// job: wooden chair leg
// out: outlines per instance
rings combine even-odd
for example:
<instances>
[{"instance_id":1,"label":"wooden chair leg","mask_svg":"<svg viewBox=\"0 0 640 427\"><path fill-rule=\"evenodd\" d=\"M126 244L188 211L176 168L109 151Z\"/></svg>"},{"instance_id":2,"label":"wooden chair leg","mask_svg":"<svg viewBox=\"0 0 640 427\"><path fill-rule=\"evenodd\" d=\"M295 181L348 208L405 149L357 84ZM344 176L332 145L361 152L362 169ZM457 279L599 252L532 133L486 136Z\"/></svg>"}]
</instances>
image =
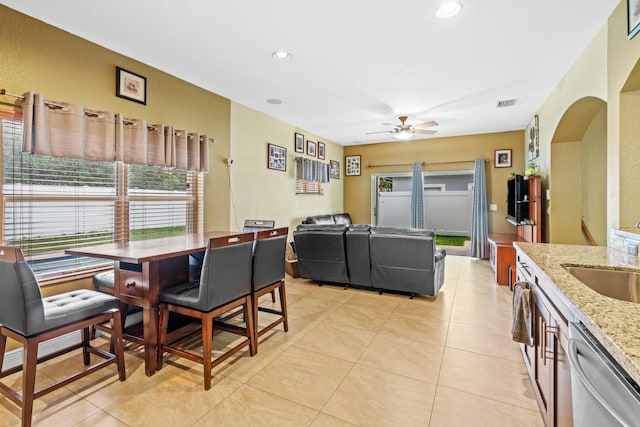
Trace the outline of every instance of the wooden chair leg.
<instances>
[{"instance_id":1,"label":"wooden chair leg","mask_svg":"<svg viewBox=\"0 0 640 427\"><path fill-rule=\"evenodd\" d=\"M23 385L22 390L22 426L27 427L31 426L32 419L34 398L36 375L37 356L38 344L37 340L33 340L27 339L24 346L23 365L23 377L22 381Z\"/></svg>"},{"instance_id":2,"label":"wooden chair leg","mask_svg":"<svg viewBox=\"0 0 640 427\"><path fill-rule=\"evenodd\" d=\"M123 323L121 319L121 315L120 311L116 311L111 321L111 328L112 330L110 344L111 351L117 356L117 367L120 381L126 380L126 373L124 359L124 346L122 334L122 327Z\"/></svg>"},{"instance_id":3,"label":"wooden chair leg","mask_svg":"<svg viewBox=\"0 0 640 427\"><path fill-rule=\"evenodd\" d=\"M202 342L204 381L204 386L205 390L209 390L211 388L212 370L212 347L213 325L213 318L207 314L202 314Z\"/></svg>"},{"instance_id":4,"label":"wooden chair leg","mask_svg":"<svg viewBox=\"0 0 640 427\"><path fill-rule=\"evenodd\" d=\"M253 310L252 298L250 294L245 297L244 308L246 323L246 331L248 336L249 342L249 350L250 356L255 356L257 352L257 347L256 328L254 322L254 314Z\"/></svg>"},{"instance_id":5,"label":"wooden chair leg","mask_svg":"<svg viewBox=\"0 0 640 427\"><path fill-rule=\"evenodd\" d=\"M90 353L88 349L89 349L90 343L90 334L89 327L86 327L81 330L82 341L82 345L83 361L85 365L89 365L90 363Z\"/></svg>"},{"instance_id":6,"label":"wooden chair leg","mask_svg":"<svg viewBox=\"0 0 640 427\"><path fill-rule=\"evenodd\" d=\"M275 289L271 291L272 301L274 304L276 301Z\"/></svg>"},{"instance_id":7,"label":"wooden chair leg","mask_svg":"<svg viewBox=\"0 0 640 427\"><path fill-rule=\"evenodd\" d=\"M253 323L254 329L253 334L255 337L255 341L257 344L258 334L258 323L259 301L259 297L255 294L257 293L252 293L251 296L252 301ZM256 349L255 351L257 355L258 348L256 344Z\"/></svg>"},{"instance_id":8,"label":"wooden chair leg","mask_svg":"<svg viewBox=\"0 0 640 427\"><path fill-rule=\"evenodd\" d=\"M2 371L6 348L7 338L4 334L0 334L0 374Z\"/></svg>"},{"instance_id":9,"label":"wooden chair leg","mask_svg":"<svg viewBox=\"0 0 640 427\"><path fill-rule=\"evenodd\" d=\"M288 332L288 319L287 308L286 297L285 282L283 281L282 280L281 284L278 289L279 293L281 308L283 319L283 327L285 332Z\"/></svg>"},{"instance_id":10,"label":"wooden chair leg","mask_svg":"<svg viewBox=\"0 0 640 427\"><path fill-rule=\"evenodd\" d=\"M163 352L162 347L166 341L167 332L168 328L169 312L164 304L161 303L159 313L158 345L157 358L157 370L161 369L163 365Z\"/></svg>"}]
</instances>

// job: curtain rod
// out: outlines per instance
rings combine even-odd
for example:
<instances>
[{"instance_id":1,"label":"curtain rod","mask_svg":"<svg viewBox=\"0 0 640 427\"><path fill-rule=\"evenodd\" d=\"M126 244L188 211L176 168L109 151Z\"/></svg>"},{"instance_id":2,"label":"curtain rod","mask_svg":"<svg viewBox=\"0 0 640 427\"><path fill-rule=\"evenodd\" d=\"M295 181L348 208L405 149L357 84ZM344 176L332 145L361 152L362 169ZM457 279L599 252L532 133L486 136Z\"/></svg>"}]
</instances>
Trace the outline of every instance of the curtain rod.
<instances>
[{"instance_id":1,"label":"curtain rod","mask_svg":"<svg viewBox=\"0 0 640 427\"><path fill-rule=\"evenodd\" d=\"M24 96L20 95L13 94L8 92L3 88L0 88L0 95L10 96L24 100L25 98Z\"/></svg>"},{"instance_id":2,"label":"curtain rod","mask_svg":"<svg viewBox=\"0 0 640 427\"><path fill-rule=\"evenodd\" d=\"M463 161L459 161L437 162L421 162L422 166L438 165L443 164L447 164L470 163L474 163L476 160L464 160ZM372 165L367 165L366 168L388 167L403 166L412 166L414 163L405 163L403 164L394 164ZM491 160L487 159L483 159L485 162Z\"/></svg>"}]
</instances>

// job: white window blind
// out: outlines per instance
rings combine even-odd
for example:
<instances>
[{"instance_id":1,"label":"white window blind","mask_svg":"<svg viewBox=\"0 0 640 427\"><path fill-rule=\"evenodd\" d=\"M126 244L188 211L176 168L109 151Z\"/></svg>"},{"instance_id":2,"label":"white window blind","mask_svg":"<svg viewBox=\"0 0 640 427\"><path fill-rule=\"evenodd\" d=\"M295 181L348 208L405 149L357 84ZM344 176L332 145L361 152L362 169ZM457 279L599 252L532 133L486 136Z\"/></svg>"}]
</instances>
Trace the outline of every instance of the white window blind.
<instances>
[{"instance_id":1,"label":"white window blind","mask_svg":"<svg viewBox=\"0 0 640 427\"><path fill-rule=\"evenodd\" d=\"M98 268L111 263L96 259L66 256L65 249L118 241L136 240L181 234L202 230L201 213L202 174L180 170L106 162L95 162L30 155L21 153L22 137L22 122L2 119L3 172L3 242L8 245L19 246L39 278L48 278L82 270Z\"/></svg>"}]
</instances>

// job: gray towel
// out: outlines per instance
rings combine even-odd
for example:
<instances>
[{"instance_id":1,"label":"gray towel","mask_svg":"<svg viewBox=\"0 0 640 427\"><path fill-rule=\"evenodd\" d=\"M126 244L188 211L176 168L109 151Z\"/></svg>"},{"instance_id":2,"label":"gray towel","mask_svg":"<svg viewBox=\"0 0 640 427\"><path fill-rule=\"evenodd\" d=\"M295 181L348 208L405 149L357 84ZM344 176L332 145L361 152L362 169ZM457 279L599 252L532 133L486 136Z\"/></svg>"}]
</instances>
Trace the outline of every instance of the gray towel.
<instances>
[{"instance_id":1,"label":"gray towel","mask_svg":"<svg viewBox=\"0 0 640 427\"><path fill-rule=\"evenodd\" d=\"M531 316L532 314L530 292L529 284L525 282L518 282L514 284L513 301L513 310L512 314L513 318L512 330L511 331L513 341L530 345L532 344L532 321Z\"/></svg>"}]
</instances>

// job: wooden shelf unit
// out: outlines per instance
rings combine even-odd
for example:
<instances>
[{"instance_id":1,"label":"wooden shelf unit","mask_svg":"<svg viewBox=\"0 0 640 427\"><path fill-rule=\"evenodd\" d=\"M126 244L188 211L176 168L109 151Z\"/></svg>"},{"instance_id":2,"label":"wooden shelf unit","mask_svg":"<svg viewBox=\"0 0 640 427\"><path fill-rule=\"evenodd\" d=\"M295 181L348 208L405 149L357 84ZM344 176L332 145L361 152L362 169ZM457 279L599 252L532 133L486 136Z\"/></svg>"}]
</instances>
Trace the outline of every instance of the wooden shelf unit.
<instances>
[{"instance_id":1,"label":"wooden shelf unit","mask_svg":"<svg viewBox=\"0 0 640 427\"><path fill-rule=\"evenodd\" d=\"M518 241L522 241L536 243L541 242L541 235L542 231L541 222L541 189L540 176L525 176L524 178L528 183L528 221L517 225L517 231Z\"/></svg>"},{"instance_id":2,"label":"wooden shelf unit","mask_svg":"<svg viewBox=\"0 0 640 427\"><path fill-rule=\"evenodd\" d=\"M521 223L517 223L511 219L507 218L507 221L517 227L517 231L515 235L511 234L489 234L488 238L490 247L490 260L491 266L495 273L495 281L500 285L507 285L511 288L516 279L516 254L513 246L513 242L520 241L536 243L541 242L541 234L542 230L541 223L541 191L540 176L525 176L524 179L528 184L528 200L520 202L528 204L528 219Z\"/></svg>"}]
</instances>

